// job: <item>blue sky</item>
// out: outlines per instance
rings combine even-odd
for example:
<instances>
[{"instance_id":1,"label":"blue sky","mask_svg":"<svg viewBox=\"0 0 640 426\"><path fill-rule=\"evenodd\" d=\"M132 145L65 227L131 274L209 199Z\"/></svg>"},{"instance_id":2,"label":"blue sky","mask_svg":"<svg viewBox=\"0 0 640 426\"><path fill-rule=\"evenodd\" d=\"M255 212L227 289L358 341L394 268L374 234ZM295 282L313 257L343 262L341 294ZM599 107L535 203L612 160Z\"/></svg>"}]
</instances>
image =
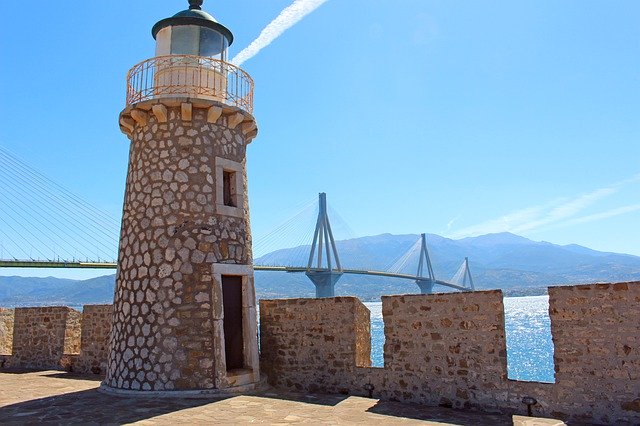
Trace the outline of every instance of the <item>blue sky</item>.
<instances>
[{"instance_id":1,"label":"blue sky","mask_svg":"<svg viewBox=\"0 0 640 426\"><path fill-rule=\"evenodd\" d=\"M406 0L328 0L241 66L255 78L255 111L260 133L248 149L249 190L254 238L258 239L288 217L297 206L323 191L356 235L429 232L457 238L507 230L533 239L562 244L576 243L596 249L640 255L640 3L636 1L503 1L481 2ZM0 10L6 21L0 29L0 117L0 144L67 188L114 217L121 213L129 141L118 130L117 117L124 104L126 70L154 54L151 25L186 7L187 1L112 0L85 2L31 2L27 10L21 2L1 2ZM248 45L291 1L206 0L203 7L234 32L230 58Z\"/></svg>"}]
</instances>

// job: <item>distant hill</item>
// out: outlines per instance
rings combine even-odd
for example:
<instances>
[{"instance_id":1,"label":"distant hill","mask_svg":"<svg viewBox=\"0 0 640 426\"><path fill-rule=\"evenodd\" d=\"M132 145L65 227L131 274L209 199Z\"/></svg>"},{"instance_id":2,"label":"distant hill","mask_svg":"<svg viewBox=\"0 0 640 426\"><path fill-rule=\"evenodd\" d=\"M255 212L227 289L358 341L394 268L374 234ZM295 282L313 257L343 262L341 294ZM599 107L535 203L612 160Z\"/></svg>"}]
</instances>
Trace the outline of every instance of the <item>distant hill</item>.
<instances>
[{"instance_id":1,"label":"distant hill","mask_svg":"<svg viewBox=\"0 0 640 426\"><path fill-rule=\"evenodd\" d=\"M601 252L574 244L563 246L545 242L538 242L510 233L498 233L454 240L433 234L426 235L436 278L449 279L455 274L465 257L469 257L471 270L476 288L480 289L501 288L508 294L542 294L549 285L636 280L640 280L640 257L624 254ZM363 268L386 270L403 253L407 252L420 237L414 234L402 235L383 234L336 242L342 264L351 268ZM416 292L417 286L410 281L358 276L343 276L336 287L337 294L356 294L365 300L376 299L382 294L394 294ZM315 293L303 274L286 274L264 273L257 282L260 290L283 297L293 293L297 296ZM309 245L272 252L255 260L255 264L272 265L298 265L307 263L299 254L309 254ZM419 253L417 249L407 260L401 272L416 273ZM447 291L441 287L436 287L436 291Z\"/></svg>"},{"instance_id":2,"label":"distant hill","mask_svg":"<svg viewBox=\"0 0 640 426\"><path fill-rule=\"evenodd\" d=\"M56 305L77 306L85 304L100 304L113 302L115 275L108 275L86 280L79 280L61 279L52 277L42 278L12 276L8 277L0 277L0 306L23 306Z\"/></svg>"},{"instance_id":3,"label":"distant hill","mask_svg":"<svg viewBox=\"0 0 640 426\"><path fill-rule=\"evenodd\" d=\"M542 294L547 286L580 283L640 280L640 257L623 254L601 252L577 245L560 246L546 242L536 242L507 232L453 240L430 233L427 240L436 278L449 279L456 272L465 257L469 257L471 271L477 289L501 288L509 295ZM91 303L110 303L113 298L114 274L82 281L46 278L0 277L0 306L21 306L45 304L60 304L76 306ZM345 267L387 270L401 254L407 252L418 239L418 234L399 235L383 234L336 242L340 258ZM376 300L383 294L416 293L418 287L411 281L376 277L344 275L335 288L338 295L355 295L364 300ZM316 290L304 274L261 272L255 274L258 298L302 297L313 296ZM256 259L256 264L269 265L303 265L308 255L309 245L278 250ZM402 272L416 273L418 250L407 260ZM447 289L436 287L438 292Z\"/></svg>"}]
</instances>

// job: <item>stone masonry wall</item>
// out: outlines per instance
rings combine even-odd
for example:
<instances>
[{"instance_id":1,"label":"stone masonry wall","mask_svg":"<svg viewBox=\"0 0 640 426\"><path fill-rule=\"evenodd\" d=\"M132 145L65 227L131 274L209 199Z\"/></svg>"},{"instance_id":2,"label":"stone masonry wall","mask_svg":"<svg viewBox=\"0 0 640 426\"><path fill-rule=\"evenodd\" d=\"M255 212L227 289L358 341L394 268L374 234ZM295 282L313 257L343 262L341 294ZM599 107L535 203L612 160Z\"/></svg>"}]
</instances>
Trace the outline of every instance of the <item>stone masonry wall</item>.
<instances>
[{"instance_id":1,"label":"stone masonry wall","mask_svg":"<svg viewBox=\"0 0 640 426\"><path fill-rule=\"evenodd\" d=\"M81 346L80 353L73 363L72 368L74 372L101 374L106 373L106 365L110 331L113 312L113 305L85 305L83 308L81 338Z\"/></svg>"},{"instance_id":2,"label":"stone masonry wall","mask_svg":"<svg viewBox=\"0 0 640 426\"><path fill-rule=\"evenodd\" d=\"M18 308L16 314L16 323L14 335L14 310L0 307L0 342L4 342L5 350L0 352L3 362L2 367L15 368L42 368L63 369L81 373L103 374L106 370L107 350L113 310L113 305L85 305L81 313L69 308L61 307Z\"/></svg>"},{"instance_id":3,"label":"stone masonry wall","mask_svg":"<svg viewBox=\"0 0 640 426\"><path fill-rule=\"evenodd\" d=\"M162 115L136 109L129 112L137 118L130 135L131 142L116 282L116 291L108 370L105 385L122 390L193 390L223 387L226 373L222 339L222 320L214 314L222 300L220 283L215 280L213 268L217 264L252 265L248 199L245 195L246 181L245 157L247 140L240 127L231 128L228 117L223 115L211 121L208 108L193 107L191 103L162 102ZM236 208L222 205L222 173L232 168L235 173Z\"/></svg>"},{"instance_id":4,"label":"stone masonry wall","mask_svg":"<svg viewBox=\"0 0 640 426\"><path fill-rule=\"evenodd\" d=\"M368 310L355 298L261 300L261 365L273 386L294 390L367 395L371 386L375 397L428 404L524 414L527 408L521 402L523 396L534 396L538 402L533 408L533 414L584 423L617 424L639 424L640 418L640 282L549 288L551 327L555 349L556 384L506 380L506 368L502 296L500 291L427 295L388 296L383 299L383 314L385 322L385 368L370 368L370 323ZM19 308L15 310L14 354L5 366L57 368L64 351L64 336L79 336L78 332L64 332L67 327L76 327L79 313L68 308ZM104 351L94 344L104 340L108 329L110 305L86 307L82 326L95 329L83 331L81 354L75 358L73 370L83 371L81 359L104 360Z\"/></svg>"},{"instance_id":5,"label":"stone masonry wall","mask_svg":"<svg viewBox=\"0 0 640 426\"><path fill-rule=\"evenodd\" d=\"M357 366L363 367L370 366L370 321L368 309L355 297L335 297L337 298L266 300L260 301L261 363L261 368L267 375L271 385L300 391L342 393L349 393L352 388L352 377Z\"/></svg>"},{"instance_id":6,"label":"stone masonry wall","mask_svg":"<svg viewBox=\"0 0 640 426\"><path fill-rule=\"evenodd\" d=\"M458 408L483 407L488 410L495 406L494 392L507 378L507 366L502 295L500 291L482 291L482 292L424 295L382 296L382 302L385 330L384 365L393 381L379 388L388 399L406 400L431 405L444 405Z\"/></svg>"},{"instance_id":7,"label":"stone masonry wall","mask_svg":"<svg viewBox=\"0 0 640 426\"><path fill-rule=\"evenodd\" d=\"M554 355L558 400L571 402L554 407L554 415L562 416L575 410L572 405L581 402L589 407L583 413L584 418L592 417L590 413L596 413L594 417L597 422L613 424L629 421L640 425L640 283L597 284L567 287L549 287L551 327L555 350Z\"/></svg>"},{"instance_id":8,"label":"stone masonry wall","mask_svg":"<svg viewBox=\"0 0 640 426\"><path fill-rule=\"evenodd\" d=\"M12 351L13 341L14 315L14 309L0 308L0 355L11 355Z\"/></svg>"},{"instance_id":9,"label":"stone masonry wall","mask_svg":"<svg viewBox=\"0 0 640 426\"><path fill-rule=\"evenodd\" d=\"M64 354L78 354L80 346L80 323L82 314L70 308L64 307L38 307L34 308L15 308L12 356L8 362L8 367L35 368L59 368Z\"/></svg>"},{"instance_id":10,"label":"stone masonry wall","mask_svg":"<svg viewBox=\"0 0 640 426\"><path fill-rule=\"evenodd\" d=\"M507 380L503 306L501 291L425 295L391 296L383 297L383 315L385 323L385 368L354 367L358 356L363 356L353 344L356 329L364 326L367 314L353 315L353 305L359 302L337 303L330 299L295 299L283 301L261 301L261 358L270 383L277 387L301 391L324 390L365 396L372 386L374 396L384 399L511 413L526 414L526 406L521 402L524 396L536 397L538 403L532 407L535 415L587 423L616 424L638 424L640 420L640 332L640 282L550 288L550 314L555 348L556 384ZM358 334L363 341L369 338Z\"/></svg>"}]
</instances>

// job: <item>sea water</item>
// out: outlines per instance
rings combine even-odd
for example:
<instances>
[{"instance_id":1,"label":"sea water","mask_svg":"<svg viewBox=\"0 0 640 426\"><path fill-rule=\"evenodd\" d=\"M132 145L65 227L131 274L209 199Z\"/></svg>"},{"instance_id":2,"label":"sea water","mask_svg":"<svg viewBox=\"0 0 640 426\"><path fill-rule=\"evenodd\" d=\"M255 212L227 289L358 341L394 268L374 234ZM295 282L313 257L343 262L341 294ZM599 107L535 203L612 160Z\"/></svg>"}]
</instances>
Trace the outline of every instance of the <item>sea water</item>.
<instances>
[{"instance_id":1,"label":"sea water","mask_svg":"<svg viewBox=\"0 0 640 426\"><path fill-rule=\"evenodd\" d=\"M529 296L504 298L505 316L505 326L507 346L507 364L508 378L516 380L547 382L554 382L553 347L551 337L548 309L548 296ZM372 345L371 351L372 365L378 367L383 367L384 325L382 317L382 302L366 302L365 304L371 312L371 323Z\"/></svg>"}]
</instances>

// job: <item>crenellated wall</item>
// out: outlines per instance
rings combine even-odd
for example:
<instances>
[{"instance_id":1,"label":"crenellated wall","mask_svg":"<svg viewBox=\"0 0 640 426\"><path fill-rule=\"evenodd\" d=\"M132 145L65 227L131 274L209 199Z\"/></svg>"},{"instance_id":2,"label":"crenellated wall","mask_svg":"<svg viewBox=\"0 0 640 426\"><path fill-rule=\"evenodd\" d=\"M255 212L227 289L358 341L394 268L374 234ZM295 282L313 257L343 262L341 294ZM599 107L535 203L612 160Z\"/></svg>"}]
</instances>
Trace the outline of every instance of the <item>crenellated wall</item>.
<instances>
[{"instance_id":1,"label":"crenellated wall","mask_svg":"<svg viewBox=\"0 0 640 426\"><path fill-rule=\"evenodd\" d=\"M584 402L595 412L603 414L597 420L606 423L615 423L626 414L635 413L634 422L640 424L640 282L630 283L600 284L549 288L551 327L555 350L554 357L558 392L556 396L559 401ZM553 409L560 415L572 409L570 404L560 404Z\"/></svg>"},{"instance_id":2,"label":"crenellated wall","mask_svg":"<svg viewBox=\"0 0 640 426\"><path fill-rule=\"evenodd\" d=\"M113 305L85 305L83 308L80 352L76 360L73 361L72 369L77 372L91 372L95 374L105 374L107 366L107 354L113 314Z\"/></svg>"},{"instance_id":3,"label":"crenellated wall","mask_svg":"<svg viewBox=\"0 0 640 426\"><path fill-rule=\"evenodd\" d=\"M70 355L77 354L80 349L80 325L82 314L68 307L36 307L32 308L15 308L12 356L8 361L8 367L41 368L58 368L63 355Z\"/></svg>"},{"instance_id":4,"label":"crenellated wall","mask_svg":"<svg viewBox=\"0 0 640 426\"><path fill-rule=\"evenodd\" d=\"M261 332L261 367L272 386L297 391L368 395L369 391L377 398L484 411L526 414L522 398L528 396L536 398L533 415L586 423L613 424L639 424L640 419L640 282L554 287L549 288L549 308L555 353L556 383L521 382L507 379L503 304L501 291L419 295L383 296L383 314L385 326L384 368L370 367L370 319L368 309L355 297L313 299L262 300L260 308ZM70 368L80 372L104 373L112 305L84 306L80 340L80 313L68 308L16 308L12 357L2 356L8 367ZM11 310L0 310L0 324L11 324ZM9 340L1 332L0 342Z\"/></svg>"},{"instance_id":5,"label":"crenellated wall","mask_svg":"<svg viewBox=\"0 0 640 426\"><path fill-rule=\"evenodd\" d=\"M507 380L504 316L502 293L498 291L383 297L383 315L385 326L384 368L370 368L360 361L369 354L369 347L355 345L355 341L368 339L368 317L366 313L354 315L366 308L356 298L304 299L261 301L261 343L263 367L270 383L276 387L301 391L322 391L367 395L372 386L373 396L384 399L479 410L527 414L522 398L530 395L538 400L532 408L534 415L605 424L638 424L640 416L640 282L629 283L601 284L550 288L550 314L555 352L556 384Z\"/></svg>"},{"instance_id":6,"label":"crenellated wall","mask_svg":"<svg viewBox=\"0 0 640 426\"><path fill-rule=\"evenodd\" d=\"M301 391L343 393L349 393L352 388L352 380L357 366L371 366L370 316L368 310L356 297L334 297L336 298L264 300L260 304L260 331L262 348L272 348L272 350L261 350L261 368L266 374L271 385Z\"/></svg>"},{"instance_id":7,"label":"crenellated wall","mask_svg":"<svg viewBox=\"0 0 640 426\"><path fill-rule=\"evenodd\" d=\"M452 406L457 408L482 407L491 409L497 406L493 396L498 385L507 379L507 366L502 295L500 291L477 292L423 295L383 296L382 303L385 331L384 364L392 382L379 387L388 399L408 400L425 404Z\"/></svg>"},{"instance_id":8,"label":"crenellated wall","mask_svg":"<svg viewBox=\"0 0 640 426\"><path fill-rule=\"evenodd\" d=\"M107 350L113 309L113 305L85 305L82 313L67 307L41 307L8 309L0 308L0 340L7 350L1 351L3 367L8 368L65 369L83 373L104 373L106 368Z\"/></svg>"},{"instance_id":9,"label":"crenellated wall","mask_svg":"<svg viewBox=\"0 0 640 426\"><path fill-rule=\"evenodd\" d=\"M12 352L12 348L13 344L12 340L14 323L14 309L0 308L0 355L10 355Z\"/></svg>"}]
</instances>

